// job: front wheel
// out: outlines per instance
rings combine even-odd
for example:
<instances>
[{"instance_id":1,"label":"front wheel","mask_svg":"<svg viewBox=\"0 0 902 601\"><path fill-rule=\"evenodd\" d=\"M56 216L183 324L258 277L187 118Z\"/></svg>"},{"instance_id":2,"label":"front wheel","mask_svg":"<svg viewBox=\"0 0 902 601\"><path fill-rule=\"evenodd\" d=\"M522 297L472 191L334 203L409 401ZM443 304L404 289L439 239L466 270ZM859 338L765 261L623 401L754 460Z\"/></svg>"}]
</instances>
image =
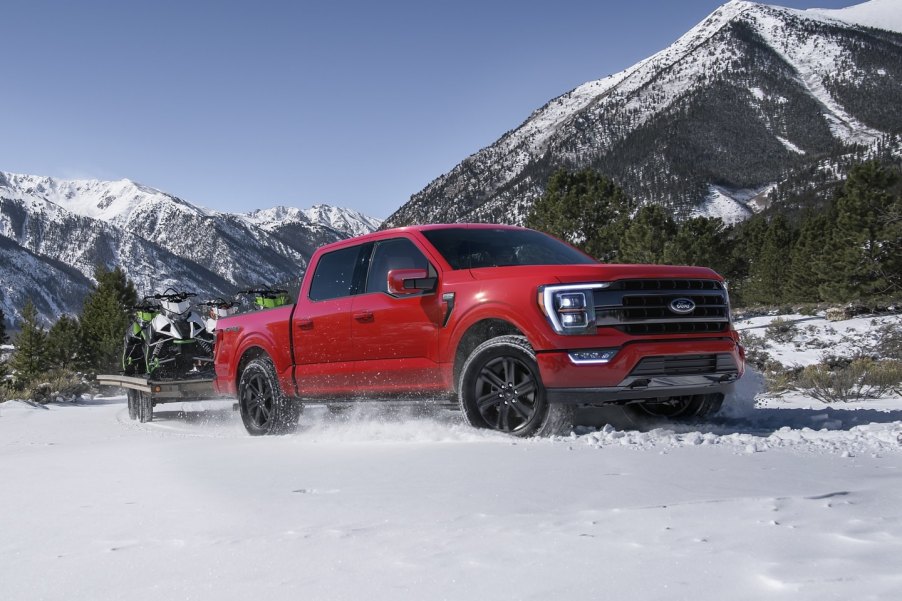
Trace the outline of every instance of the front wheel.
<instances>
[{"instance_id":1,"label":"front wheel","mask_svg":"<svg viewBox=\"0 0 902 601\"><path fill-rule=\"evenodd\" d=\"M630 417L640 418L664 419L676 421L688 421L702 419L712 416L720 410L725 396L721 393L713 393L670 398L663 401L648 401L626 405L626 409Z\"/></svg>"},{"instance_id":2,"label":"front wheel","mask_svg":"<svg viewBox=\"0 0 902 601\"><path fill-rule=\"evenodd\" d=\"M287 433L293 431L297 426L301 410L301 406L284 395L278 382L273 364L269 358L258 358L249 362L242 372L238 389L240 414L245 427L248 433L255 436Z\"/></svg>"},{"instance_id":3,"label":"front wheel","mask_svg":"<svg viewBox=\"0 0 902 601\"><path fill-rule=\"evenodd\" d=\"M520 437L555 435L572 426L572 408L565 405L549 404L533 350L525 337L512 335L493 338L479 345L471 354L463 366L458 385L459 402L461 410L471 426L496 430Z\"/></svg>"}]
</instances>

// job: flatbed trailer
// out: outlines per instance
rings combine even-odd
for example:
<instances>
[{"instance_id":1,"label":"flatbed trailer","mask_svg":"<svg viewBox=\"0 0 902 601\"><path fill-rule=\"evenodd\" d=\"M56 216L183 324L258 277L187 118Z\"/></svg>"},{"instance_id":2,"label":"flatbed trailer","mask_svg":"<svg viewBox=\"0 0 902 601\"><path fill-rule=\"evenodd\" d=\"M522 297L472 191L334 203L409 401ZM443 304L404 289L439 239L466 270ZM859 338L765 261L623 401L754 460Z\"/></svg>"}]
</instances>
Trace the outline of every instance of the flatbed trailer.
<instances>
[{"instance_id":1,"label":"flatbed trailer","mask_svg":"<svg viewBox=\"0 0 902 601\"><path fill-rule=\"evenodd\" d=\"M212 377L203 377L175 380L156 380L142 377L128 376L117 374L103 374L96 377L97 382L102 385L120 387L126 389L128 398L129 417L143 423L153 420L153 406L160 404L179 402L186 402L226 398L215 391Z\"/></svg>"}]
</instances>

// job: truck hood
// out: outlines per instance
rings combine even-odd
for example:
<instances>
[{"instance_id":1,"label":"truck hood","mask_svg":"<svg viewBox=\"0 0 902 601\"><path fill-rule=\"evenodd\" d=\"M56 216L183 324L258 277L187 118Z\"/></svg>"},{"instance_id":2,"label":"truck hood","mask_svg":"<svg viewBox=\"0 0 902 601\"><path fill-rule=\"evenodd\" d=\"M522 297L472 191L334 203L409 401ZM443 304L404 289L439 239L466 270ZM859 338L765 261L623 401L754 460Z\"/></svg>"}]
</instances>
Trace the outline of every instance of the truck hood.
<instances>
[{"instance_id":1,"label":"truck hood","mask_svg":"<svg viewBox=\"0 0 902 601\"><path fill-rule=\"evenodd\" d=\"M511 277L525 277L532 275L538 278L545 274L549 274L544 279L550 282L556 281L563 284L608 281L627 279L723 279L714 271L706 267L633 264L599 264L593 265L520 266L487 268L470 270L473 279L484 280Z\"/></svg>"}]
</instances>

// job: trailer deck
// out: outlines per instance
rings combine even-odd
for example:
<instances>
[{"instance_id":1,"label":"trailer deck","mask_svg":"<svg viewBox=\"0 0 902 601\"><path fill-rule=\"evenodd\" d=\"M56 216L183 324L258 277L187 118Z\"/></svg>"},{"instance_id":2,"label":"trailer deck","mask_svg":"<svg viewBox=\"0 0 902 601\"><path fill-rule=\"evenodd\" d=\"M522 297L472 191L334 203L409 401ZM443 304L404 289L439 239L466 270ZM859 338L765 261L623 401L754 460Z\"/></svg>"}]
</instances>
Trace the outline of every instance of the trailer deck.
<instances>
[{"instance_id":1,"label":"trailer deck","mask_svg":"<svg viewBox=\"0 0 902 601\"><path fill-rule=\"evenodd\" d=\"M131 419L136 419L141 422L148 422L153 420L153 407L159 404L196 401L227 398L213 390L213 377L202 377L173 380L156 380L148 378L115 374L103 374L96 377L97 382L102 385L119 387L127 390L129 414Z\"/></svg>"}]
</instances>

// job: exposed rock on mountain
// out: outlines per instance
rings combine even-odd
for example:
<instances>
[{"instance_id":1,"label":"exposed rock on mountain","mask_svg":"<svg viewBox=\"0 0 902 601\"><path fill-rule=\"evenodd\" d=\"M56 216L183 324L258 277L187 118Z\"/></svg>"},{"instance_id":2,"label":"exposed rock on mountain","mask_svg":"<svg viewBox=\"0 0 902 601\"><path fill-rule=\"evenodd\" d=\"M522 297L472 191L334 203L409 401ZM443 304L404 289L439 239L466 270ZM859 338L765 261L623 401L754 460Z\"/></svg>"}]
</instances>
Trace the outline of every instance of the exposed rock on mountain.
<instances>
[{"instance_id":1,"label":"exposed rock on mountain","mask_svg":"<svg viewBox=\"0 0 902 601\"><path fill-rule=\"evenodd\" d=\"M53 178L0 173L0 305L10 321L16 321L25 299L31 297L44 319L54 321L60 314L78 312L96 265L122 265L141 293L151 293L171 286L195 291L202 295L226 295L243 285L283 282L301 276L312 251L318 246L375 229L381 222L353 211L321 205L305 211L282 207L245 214L230 214L202 209L171 195L130 181L58 180Z\"/></svg>"},{"instance_id":2,"label":"exposed rock on mountain","mask_svg":"<svg viewBox=\"0 0 902 601\"><path fill-rule=\"evenodd\" d=\"M728 2L666 49L617 74L579 86L535 111L522 125L429 184L386 221L386 226L431 222L482 221L521 223L549 177L556 168L593 168L613 178L635 199L664 205L678 216L703 213L735 220L747 215L770 189L790 172L808 167L823 159L895 139L902 131L902 8L897 0L876 0L840 11L801 11L741 1ZM867 25L880 25L897 31L872 29Z\"/></svg>"}]
</instances>

